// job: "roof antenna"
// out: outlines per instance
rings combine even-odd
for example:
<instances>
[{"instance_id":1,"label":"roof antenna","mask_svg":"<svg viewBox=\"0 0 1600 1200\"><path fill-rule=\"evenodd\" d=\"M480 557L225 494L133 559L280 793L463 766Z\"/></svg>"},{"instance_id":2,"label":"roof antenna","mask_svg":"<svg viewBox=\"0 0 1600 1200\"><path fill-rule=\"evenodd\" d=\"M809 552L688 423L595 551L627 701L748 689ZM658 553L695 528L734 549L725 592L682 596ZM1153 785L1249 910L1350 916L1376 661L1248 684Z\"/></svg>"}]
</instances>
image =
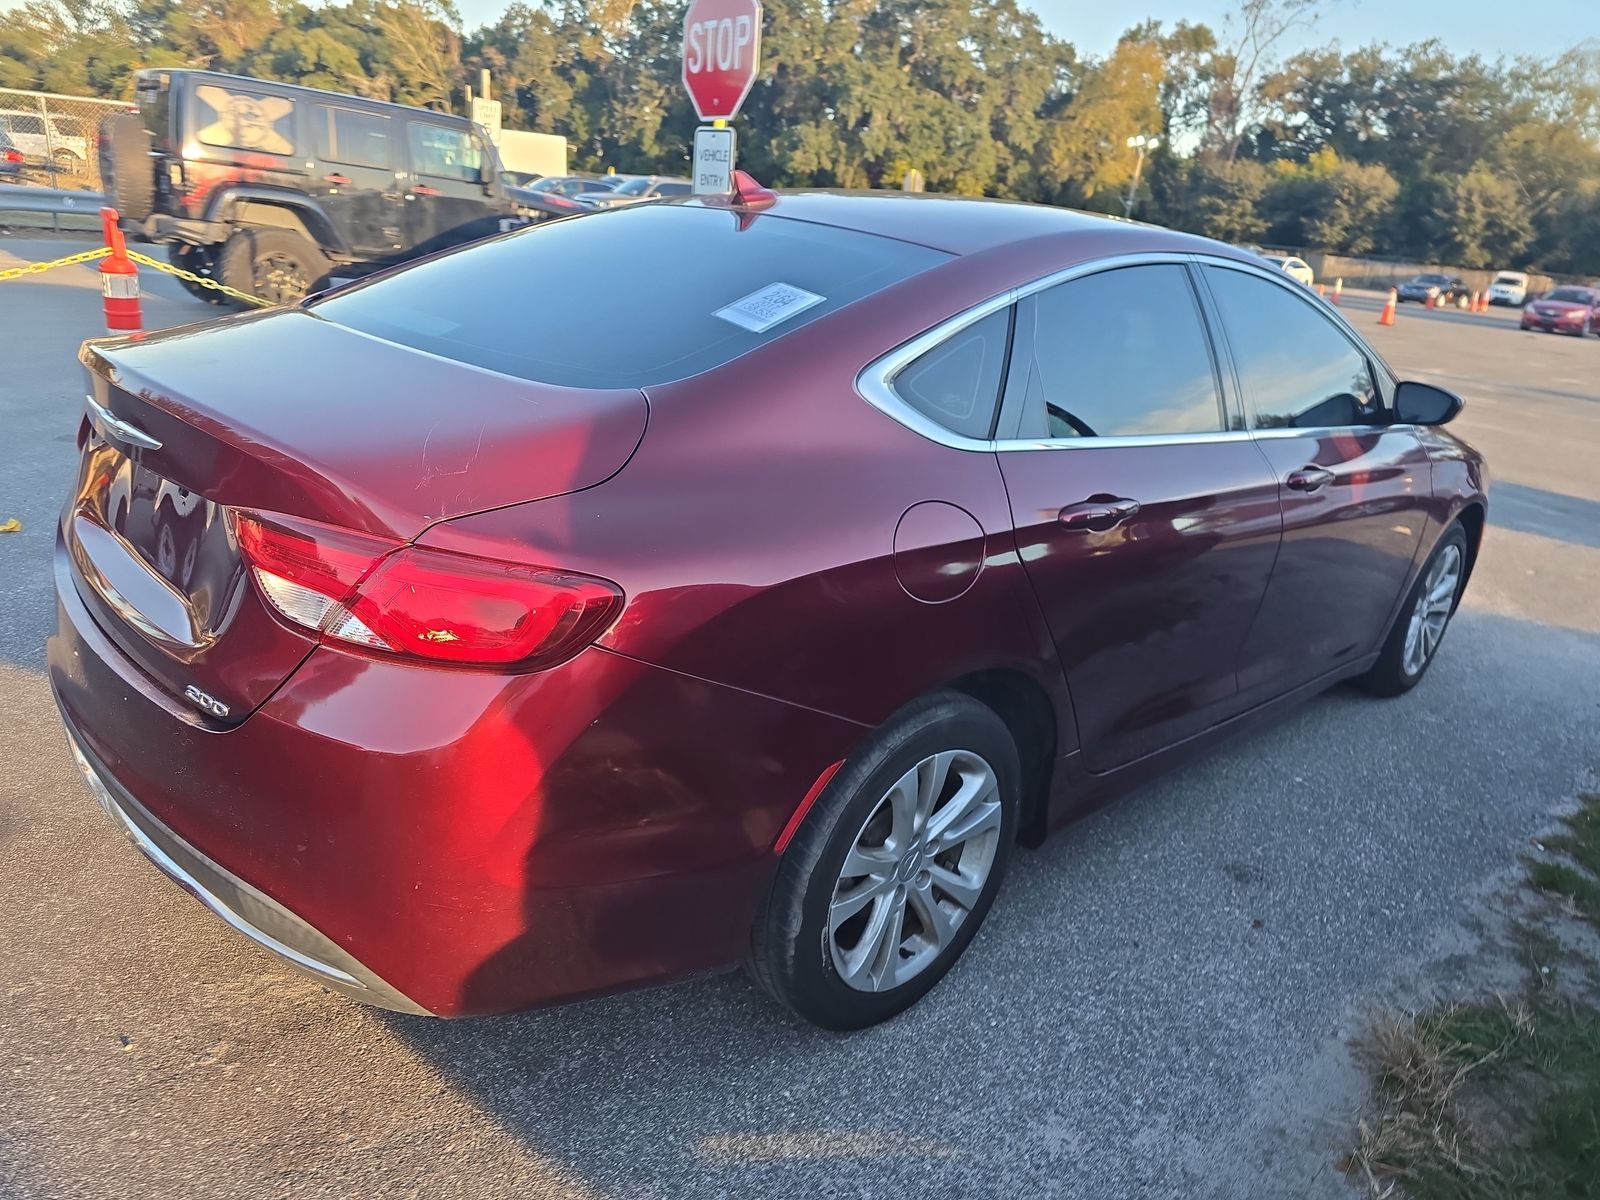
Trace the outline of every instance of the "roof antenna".
<instances>
[{"instance_id":1,"label":"roof antenna","mask_svg":"<svg viewBox=\"0 0 1600 1200\"><path fill-rule=\"evenodd\" d=\"M776 192L760 184L752 175L741 169L736 169L732 172L733 188L729 201L732 206L754 209L765 209L776 203L778 196Z\"/></svg>"}]
</instances>

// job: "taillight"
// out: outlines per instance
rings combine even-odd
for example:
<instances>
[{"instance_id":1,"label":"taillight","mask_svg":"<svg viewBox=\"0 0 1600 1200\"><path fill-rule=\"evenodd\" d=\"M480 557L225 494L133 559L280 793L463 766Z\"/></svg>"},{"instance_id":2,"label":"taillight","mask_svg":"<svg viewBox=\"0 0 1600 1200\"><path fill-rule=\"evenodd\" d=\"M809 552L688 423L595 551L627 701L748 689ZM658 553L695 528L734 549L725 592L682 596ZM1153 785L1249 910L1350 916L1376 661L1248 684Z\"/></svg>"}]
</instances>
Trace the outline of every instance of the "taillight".
<instances>
[{"instance_id":1,"label":"taillight","mask_svg":"<svg viewBox=\"0 0 1600 1200\"><path fill-rule=\"evenodd\" d=\"M621 591L608 581L526 565L414 546L294 518L237 512L233 515L238 542L256 585L271 607L288 622L317 632L326 643L447 664L532 669L549 666L570 657L600 633L622 605Z\"/></svg>"},{"instance_id":2,"label":"taillight","mask_svg":"<svg viewBox=\"0 0 1600 1200\"><path fill-rule=\"evenodd\" d=\"M6 149L0 155L0 159L9 163L20 163L24 161L23 155L18 151L14 149Z\"/></svg>"}]
</instances>

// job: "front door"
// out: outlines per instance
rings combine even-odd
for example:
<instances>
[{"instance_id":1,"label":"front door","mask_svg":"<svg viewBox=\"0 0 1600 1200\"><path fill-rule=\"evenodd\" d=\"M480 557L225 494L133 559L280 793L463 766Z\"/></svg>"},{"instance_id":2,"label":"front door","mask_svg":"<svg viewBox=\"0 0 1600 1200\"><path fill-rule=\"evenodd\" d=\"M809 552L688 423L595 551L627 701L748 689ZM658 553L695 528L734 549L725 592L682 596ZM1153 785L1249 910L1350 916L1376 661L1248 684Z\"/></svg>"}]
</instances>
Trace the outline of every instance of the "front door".
<instances>
[{"instance_id":1,"label":"front door","mask_svg":"<svg viewBox=\"0 0 1600 1200\"><path fill-rule=\"evenodd\" d=\"M1019 552L1043 609L1071 690L1086 765L1095 772L1109 770L1208 728L1230 713L1237 692L1235 664L1272 570L1282 528L1275 481L1226 396L1188 267L1175 262L1106 269L1055 285L1021 301L1006 409L1015 433L1002 435L999 461L1011 500Z\"/></svg>"},{"instance_id":2,"label":"front door","mask_svg":"<svg viewBox=\"0 0 1600 1200\"><path fill-rule=\"evenodd\" d=\"M310 106L317 162L308 188L346 243L363 258L381 259L399 252L403 245L403 157L395 141L396 125L387 115L331 105L317 104Z\"/></svg>"},{"instance_id":3,"label":"front door","mask_svg":"<svg viewBox=\"0 0 1600 1200\"><path fill-rule=\"evenodd\" d=\"M1240 687L1245 699L1262 699L1351 663L1378 647L1406 582L1421 539L1431 487L1429 459L1411 428L1390 426L1378 367L1313 295L1245 268L1211 265L1202 272L1217 309L1257 443L1278 484L1285 532L1275 570L1240 661Z\"/></svg>"},{"instance_id":4,"label":"front door","mask_svg":"<svg viewBox=\"0 0 1600 1200\"><path fill-rule=\"evenodd\" d=\"M501 232L501 219L510 213L500 196L499 183L489 175L496 160L478 135L464 126L438 124L413 118L408 121L408 145L411 174L406 199L410 253L420 255Z\"/></svg>"}]
</instances>

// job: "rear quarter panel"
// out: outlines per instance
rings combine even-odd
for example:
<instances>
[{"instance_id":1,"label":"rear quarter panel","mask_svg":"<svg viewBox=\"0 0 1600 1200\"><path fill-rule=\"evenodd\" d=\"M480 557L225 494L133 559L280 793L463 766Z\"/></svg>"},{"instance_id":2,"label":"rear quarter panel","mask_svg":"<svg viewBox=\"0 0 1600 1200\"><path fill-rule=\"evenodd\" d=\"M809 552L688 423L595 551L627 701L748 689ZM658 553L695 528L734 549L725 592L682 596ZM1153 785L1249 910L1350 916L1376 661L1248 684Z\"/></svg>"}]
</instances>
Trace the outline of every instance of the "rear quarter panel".
<instances>
[{"instance_id":1,"label":"rear quarter panel","mask_svg":"<svg viewBox=\"0 0 1600 1200\"><path fill-rule=\"evenodd\" d=\"M953 449L922 439L856 395L854 378L867 363L935 323L1041 270L1038 254L1009 254L954 261L828 316L704 376L649 390L650 425L630 464L607 484L585 492L440 524L420 541L472 553L514 541L537 561L612 578L627 592L627 608L600 644L650 663L873 726L912 698L975 671L1006 668L1025 674L1050 696L1057 719L1057 753L1076 747L1075 723L1056 656L1018 559L1007 495L993 454ZM917 535L904 530L897 562L896 531L908 509L933 499L971 514L965 534L958 519ZM901 578L971 580L959 596L936 604L914 598L902 585Z\"/></svg>"}]
</instances>

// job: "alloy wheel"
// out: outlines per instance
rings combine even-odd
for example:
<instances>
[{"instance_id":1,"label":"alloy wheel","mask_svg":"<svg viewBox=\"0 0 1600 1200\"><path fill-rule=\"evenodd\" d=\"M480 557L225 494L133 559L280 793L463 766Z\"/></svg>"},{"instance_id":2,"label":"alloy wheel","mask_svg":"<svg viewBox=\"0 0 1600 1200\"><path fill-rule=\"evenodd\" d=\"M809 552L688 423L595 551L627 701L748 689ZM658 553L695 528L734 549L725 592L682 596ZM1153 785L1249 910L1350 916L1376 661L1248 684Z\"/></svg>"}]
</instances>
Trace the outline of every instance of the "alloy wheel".
<instances>
[{"instance_id":1,"label":"alloy wheel","mask_svg":"<svg viewBox=\"0 0 1600 1200\"><path fill-rule=\"evenodd\" d=\"M884 992L907 983L936 961L978 904L994 864L1004 818L997 776L988 762L972 751L952 750L930 755L905 772L876 805L851 844L830 900L824 936L835 969L846 984L859 991Z\"/></svg>"},{"instance_id":2,"label":"alloy wheel","mask_svg":"<svg viewBox=\"0 0 1600 1200\"><path fill-rule=\"evenodd\" d=\"M1457 545L1447 545L1430 567L1410 616L1402 657L1402 664L1407 675L1414 676L1420 674L1431 658L1442 638L1453 608L1461 577L1462 553Z\"/></svg>"},{"instance_id":3,"label":"alloy wheel","mask_svg":"<svg viewBox=\"0 0 1600 1200\"><path fill-rule=\"evenodd\" d=\"M254 266L255 296L276 304L294 303L306 295L310 288L310 280L305 265L289 254L277 250L257 256Z\"/></svg>"}]
</instances>

